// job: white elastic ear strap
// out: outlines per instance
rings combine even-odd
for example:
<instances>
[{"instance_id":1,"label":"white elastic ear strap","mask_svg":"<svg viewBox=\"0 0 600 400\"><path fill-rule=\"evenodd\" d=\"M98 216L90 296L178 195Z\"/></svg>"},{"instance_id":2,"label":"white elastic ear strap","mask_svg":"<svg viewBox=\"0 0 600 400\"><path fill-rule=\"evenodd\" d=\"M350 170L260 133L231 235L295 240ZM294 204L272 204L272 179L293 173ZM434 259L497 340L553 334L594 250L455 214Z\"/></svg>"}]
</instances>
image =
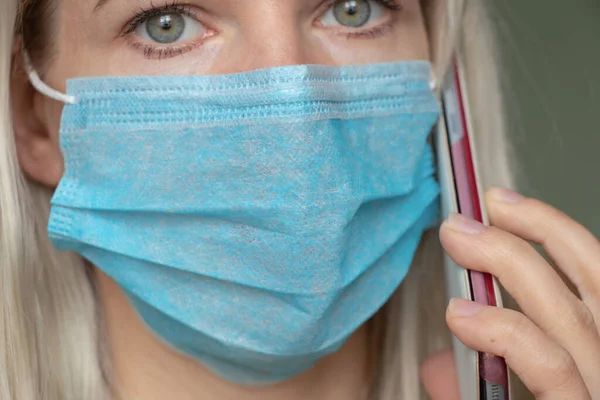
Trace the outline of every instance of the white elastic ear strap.
<instances>
[{"instance_id":1,"label":"white elastic ear strap","mask_svg":"<svg viewBox=\"0 0 600 400\"><path fill-rule=\"evenodd\" d=\"M433 71L431 75L430 82L429 80L430 89L435 92L438 88L438 83L436 77L435 78Z\"/></svg>"},{"instance_id":2,"label":"white elastic ear strap","mask_svg":"<svg viewBox=\"0 0 600 400\"><path fill-rule=\"evenodd\" d=\"M23 56L26 70L30 81L32 85L37 91L46 96L50 98L66 104L76 104L76 98L70 95L64 94L50 87L44 82L43 82L34 68L30 60L29 56L25 53Z\"/></svg>"}]
</instances>

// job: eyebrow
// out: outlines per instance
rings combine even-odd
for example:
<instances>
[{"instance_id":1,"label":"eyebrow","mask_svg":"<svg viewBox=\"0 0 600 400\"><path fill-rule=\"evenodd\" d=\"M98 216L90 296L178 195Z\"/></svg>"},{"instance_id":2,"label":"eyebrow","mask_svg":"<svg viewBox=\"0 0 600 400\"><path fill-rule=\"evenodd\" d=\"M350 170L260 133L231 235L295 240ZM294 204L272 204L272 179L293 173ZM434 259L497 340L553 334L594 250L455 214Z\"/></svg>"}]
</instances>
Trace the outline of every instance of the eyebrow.
<instances>
[{"instance_id":1,"label":"eyebrow","mask_svg":"<svg viewBox=\"0 0 600 400\"><path fill-rule=\"evenodd\" d=\"M95 7L94 7L93 11L95 12L105 6L110 0L99 0Z\"/></svg>"}]
</instances>

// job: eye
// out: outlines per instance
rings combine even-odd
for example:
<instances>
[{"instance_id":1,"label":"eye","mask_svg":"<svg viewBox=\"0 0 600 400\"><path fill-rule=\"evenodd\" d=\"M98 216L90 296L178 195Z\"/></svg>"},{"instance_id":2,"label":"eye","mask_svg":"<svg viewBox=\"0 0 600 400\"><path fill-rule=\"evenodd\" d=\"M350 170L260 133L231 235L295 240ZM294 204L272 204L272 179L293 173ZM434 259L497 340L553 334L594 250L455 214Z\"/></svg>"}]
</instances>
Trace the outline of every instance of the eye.
<instances>
[{"instance_id":1,"label":"eye","mask_svg":"<svg viewBox=\"0 0 600 400\"><path fill-rule=\"evenodd\" d=\"M190 16L181 13L171 12L165 12L154 15L139 23L135 30L135 34L146 41L164 45L190 41L206 35L208 30L198 21Z\"/></svg>"},{"instance_id":2,"label":"eye","mask_svg":"<svg viewBox=\"0 0 600 400\"><path fill-rule=\"evenodd\" d=\"M340 26L351 28L358 28L370 25L376 22L386 15L386 11L380 3L372 0L343 0L341 1L336 1L333 6L329 8L325 14L321 19L321 25L325 27Z\"/></svg>"}]
</instances>

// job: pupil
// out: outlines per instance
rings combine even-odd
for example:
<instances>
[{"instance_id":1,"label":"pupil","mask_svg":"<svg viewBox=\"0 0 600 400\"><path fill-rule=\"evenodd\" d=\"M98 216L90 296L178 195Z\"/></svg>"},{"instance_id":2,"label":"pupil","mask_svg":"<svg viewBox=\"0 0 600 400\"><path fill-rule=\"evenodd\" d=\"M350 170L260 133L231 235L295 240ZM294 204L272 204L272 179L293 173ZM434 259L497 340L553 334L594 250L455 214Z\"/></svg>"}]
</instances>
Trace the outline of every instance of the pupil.
<instances>
[{"instance_id":1,"label":"pupil","mask_svg":"<svg viewBox=\"0 0 600 400\"><path fill-rule=\"evenodd\" d=\"M172 23L171 16L169 15L164 15L160 17L160 25L163 30L170 30L172 27Z\"/></svg>"},{"instance_id":2,"label":"pupil","mask_svg":"<svg viewBox=\"0 0 600 400\"><path fill-rule=\"evenodd\" d=\"M356 1L349 1L345 3L345 10L348 15L354 15L358 12L357 7Z\"/></svg>"}]
</instances>

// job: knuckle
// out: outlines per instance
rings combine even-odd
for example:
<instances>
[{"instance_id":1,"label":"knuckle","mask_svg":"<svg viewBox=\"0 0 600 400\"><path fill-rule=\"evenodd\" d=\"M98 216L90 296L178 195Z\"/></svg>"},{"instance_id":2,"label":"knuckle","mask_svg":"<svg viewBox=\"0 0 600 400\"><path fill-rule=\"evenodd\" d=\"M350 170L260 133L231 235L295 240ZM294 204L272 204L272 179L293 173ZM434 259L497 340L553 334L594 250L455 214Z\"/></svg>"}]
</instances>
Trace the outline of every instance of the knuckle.
<instances>
[{"instance_id":1,"label":"knuckle","mask_svg":"<svg viewBox=\"0 0 600 400\"><path fill-rule=\"evenodd\" d=\"M570 293L568 293L573 299L567 303L557 302L557 308L555 312L556 317L552 322L544 326L545 332L551 337L559 341L567 334L574 340L589 340L592 334L594 338L598 337L598 329L596 325L595 317L591 310L582 302ZM566 298L566 294L560 294L555 297L562 299Z\"/></svg>"},{"instance_id":2,"label":"knuckle","mask_svg":"<svg viewBox=\"0 0 600 400\"><path fill-rule=\"evenodd\" d=\"M589 308L582 303L578 303L577 305L571 308L564 320L565 328L571 330L578 330L583 332L587 332L596 331L596 323L593 315Z\"/></svg>"},{"instance_id":3,"label":"knuckle","mask_svg":"<svg viewBox=\"0 0 600 400\"><path fill-rule=\"evenodd\" d=\"M526 241L506 233L502 232L496 228L492 228L493 233L487 238L485 252L485 258L489 265L490 272L501 278L502 274L512 274L511 270L522 264L520 261L526 252L531 251L531 247Z\"/></svg>"},{"instance_id":4,"label":"knuckle","mask_svg":"<svg viewBox=\"0 0 600 400\"><path fill-rule=\"evenodd\" d=\"M587 284L585 288L585 293L582 294L584 300L591 303L595 305L597 309L600 309L600 280L596 279L591 280ZM600 328L600 318L597 322L599 330Z\"/></svg>"},{"instance_id":5,"label":"knuckle","mask_svg":"<svg viewBox=\"0 0 600 400\"><path fill-rule=\"evenodd\" d=\"M566 388L573 385L579 381L580 377L578 369L571 355L566 350L562 349L556 355L550 359L547 365L549 374L554 378L548 381L554 382L553 389L559 389Z\"/></svg>"},{"instance_id":6,"label":"knuckle","mask_svg":"<svg viewBox=\"0 0 600 400\"><path fill-rule=\"evenodd\" d=\"M523 338L529 337L529 333L533 326L532 322L523 314L515 311L511 311L506 314L508 318L505 318L504 323L499 326L494 336L505 338L505 343L518 343L523 341ZM515 346L507 346L500 351L504 354L498 354L506 359L511 355L507 353Z\"/></svg>"}]
</instances>

